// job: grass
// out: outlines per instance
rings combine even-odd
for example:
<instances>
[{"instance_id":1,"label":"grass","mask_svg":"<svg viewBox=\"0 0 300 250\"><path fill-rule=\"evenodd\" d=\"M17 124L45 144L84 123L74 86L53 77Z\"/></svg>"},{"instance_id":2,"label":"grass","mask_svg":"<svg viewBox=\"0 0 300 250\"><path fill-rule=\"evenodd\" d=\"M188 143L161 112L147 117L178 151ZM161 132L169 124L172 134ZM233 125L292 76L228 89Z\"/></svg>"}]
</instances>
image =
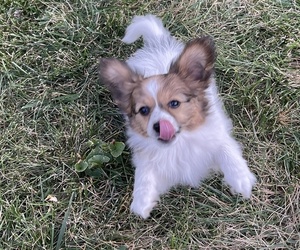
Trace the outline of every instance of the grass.
<instances>
[{"instance_id":1,"label":"grass","mask_svg":"<svg viewBox=\"0 0 300 250\"><path fill-rule=\"evenodd\" d=\"M0 235L0 249L300 249L300 243L300 124L299 120L300 100L300 4L297 0L255 1L250 0L238 1L213 0L209 1L126 1L76 0L72 1L52 0L46 1L4 0L0 7ZM149 220L142 220L129 213L133 182L133 175L128 148L119 164L110 164L103 168L101 177L94 179L77 174L74 170L74 165L83 153L85 143L92 139L100 139L106 142L114 140L124 141L123 122L107 91L100 85L97 74L98 57L126 58L141 44L123 45L120 40L133 15L152 13L161 17L172 34L185 41L203 34L208 34L214 37L218 51L216 70L219 88L227 110L234 123L234 134L244 146L244 154L251 168L258 178L251 200L246 201L231 194L218 177L207 180L199 189L177 188L164 196ZM58 203L47 199L48 195L56 196Z\"/></svg>"}]
</instances>

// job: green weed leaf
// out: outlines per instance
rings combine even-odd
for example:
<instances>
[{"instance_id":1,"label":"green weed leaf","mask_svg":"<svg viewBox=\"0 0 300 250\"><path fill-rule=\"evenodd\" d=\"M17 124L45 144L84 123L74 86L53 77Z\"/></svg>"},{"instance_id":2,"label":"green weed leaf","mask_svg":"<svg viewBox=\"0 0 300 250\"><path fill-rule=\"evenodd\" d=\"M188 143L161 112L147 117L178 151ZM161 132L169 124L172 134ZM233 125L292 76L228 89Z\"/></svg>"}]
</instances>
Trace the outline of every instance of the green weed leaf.
<instances>
[{"instance_id":1,"label":"green weed leaf","mask_svg":"<svg viewBox=\"0 0 300 250\"><path fill-rule=\"evenodd\" d=\"M83 172L87 169L89 165L87 161L83 160L81 160L75 164L75 170L78 172Z\"/></svg>"},{"instance_id":2,"label":"green weed leaf","mask_svg":"<svg viewBox=\"0 0 300 250\"><path fill-rule=\"evenodd\" d=\"M110 158L108 156L104 155L96 155L92 156L92 157L88 159L88 163L92 165L92 166L97 165L103 165L101 164L106 163L110 161Z\"/></svg>"},{"instance_id":3,"label":"green weed leaf","mask_svg":"<svg viewBox=\"0 0 300 250\"><path fill-rule=\"evenodd\" d=\"M103 150L99 147L95 147L97 148L92 149L89 153L86 158L87 160L91 158L96 155L102 155L104 154Z\"/></svg>"},{"instance_id":4,"label":"green weed leaf","mask_svg":"<svg viewBox=\"0 0 300 250\"><path fill-rule=\"evenodd\" d=\"M75 165L75 170L78 172L86 172L86 174L90 176L97 177L101 175L101 170L95 167L102 167L106 163L112 162L116 162L118 157L122 154L125 147L125 144L121 142L104 143L103 141L96 139L92 139L87 142L86 145L88 148L87 150L89 151L82 160L78 161Z\"/></svg>"},{"instance_id":5,"label":"green weed leaf","mask_svg":"<svg viewBox=\"0 0 300 250\"><path fill-rule=\"evenodd\" d=\"M125 147L125 144L122 142L114 142L109 145L109 150L112 156L115 158L119 157L122 153Z\"/></svg>"}]
</instances>

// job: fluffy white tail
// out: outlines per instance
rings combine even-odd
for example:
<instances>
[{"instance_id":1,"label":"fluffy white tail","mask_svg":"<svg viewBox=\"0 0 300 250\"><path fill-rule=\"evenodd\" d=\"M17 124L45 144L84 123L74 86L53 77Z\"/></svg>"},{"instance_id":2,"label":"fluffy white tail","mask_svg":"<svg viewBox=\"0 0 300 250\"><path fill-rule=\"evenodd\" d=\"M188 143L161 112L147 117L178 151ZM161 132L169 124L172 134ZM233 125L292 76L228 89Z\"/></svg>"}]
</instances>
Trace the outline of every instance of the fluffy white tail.
<instances>
[{"instance_id":1,"label":"fluffy white tail","mask_svg":"<svg viewBox=\"0 0 300 250\"><path fill-rule=\"evenodd\" d=\"M123 42L129 44L134 42L141 36L142 36L145 43L149 43L150 41L155 39L156 40L164 36L168 36L170 35L169 31L165 29L161 20L155 16L149 14L145 16L135 16L133 19L131 24L127 27L125 35L123 39L122 40Z\"/></svg>"}]
</instances>

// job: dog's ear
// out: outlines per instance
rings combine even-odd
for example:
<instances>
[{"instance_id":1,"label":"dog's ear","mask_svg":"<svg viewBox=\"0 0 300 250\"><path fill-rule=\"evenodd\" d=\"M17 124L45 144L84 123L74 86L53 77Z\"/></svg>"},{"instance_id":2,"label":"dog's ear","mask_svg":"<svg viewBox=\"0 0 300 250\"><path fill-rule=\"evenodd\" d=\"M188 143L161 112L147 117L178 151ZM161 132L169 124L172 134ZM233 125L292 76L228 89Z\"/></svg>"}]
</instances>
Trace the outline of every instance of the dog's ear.
<instances>
[{"instance_id":1,"label":"dog's ear","mask_svg":"<svg viewBox=\"0 0 300 250\"><path fill-rule=\"evenodd\" d=\"M130 99L134 88L142 81L142 77L132 71L126 63L115 59L100 59L99 68L99 73L100 81L105 85L106 85L111 92L114 100L118 106L121 110L123 112L128 115L131 113L131 103Z\"/></svg>"},{"instance_id":2,"label":"dog's ear","mask_svg":"<svg viewBox=\"0 0 300 250\"><path fill-rule=\"evenodd\" d=\"M179 75L183 79L185 79L192 84L193 83L197 82L198 86L201 81L202 85L209 84L209 78L213 75L214 64L216 56L215 48L213 40L209 37L203 37L199 38L194 39L187 43L183 51L177 60L170 68L169 73L174 73Z\"/></svg>"}]
</instances>

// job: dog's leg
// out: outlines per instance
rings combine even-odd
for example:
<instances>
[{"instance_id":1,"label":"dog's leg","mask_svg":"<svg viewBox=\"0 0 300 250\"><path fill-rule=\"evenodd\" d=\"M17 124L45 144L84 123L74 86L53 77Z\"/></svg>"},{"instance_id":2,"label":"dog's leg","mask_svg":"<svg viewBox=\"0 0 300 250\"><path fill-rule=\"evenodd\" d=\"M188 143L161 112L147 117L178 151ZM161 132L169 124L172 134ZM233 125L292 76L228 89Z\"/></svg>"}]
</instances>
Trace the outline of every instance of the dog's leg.
<instances>
[{"instance_id":1,"label":"dog's leg","mask_svg":"<svg viewBox=\"0 0 300 250\"><path fill-rule=\"evenodd\" d=\"M141 169L140 167L136 168L135 174L135 178L133 196L133 200L131 206L131 211L137 215L138 215L145 219L149 217L152 210L159 200L159 196L163 193L167 191L167 185L163 189L164 184L160 178L153 169L149 166L146 168Z\"/></svg>"},{"instance_id":2,"label":"dog's leg","mask_svg":"<svg viewBox=\"0 0 300 250\"><path fill-rule=\"evenodd\" d=\"M217 152L216 160L220 168L224 175L224 179L226 183L230 186L233 193L238 193L242 194L244 198L250 198L253 187L256 181L254 174L250 171L245 160L242 156L241 150L238 144L234 139L229 137L224 143L221 147L220 151Z\"/></svg>"}]
</instances>

